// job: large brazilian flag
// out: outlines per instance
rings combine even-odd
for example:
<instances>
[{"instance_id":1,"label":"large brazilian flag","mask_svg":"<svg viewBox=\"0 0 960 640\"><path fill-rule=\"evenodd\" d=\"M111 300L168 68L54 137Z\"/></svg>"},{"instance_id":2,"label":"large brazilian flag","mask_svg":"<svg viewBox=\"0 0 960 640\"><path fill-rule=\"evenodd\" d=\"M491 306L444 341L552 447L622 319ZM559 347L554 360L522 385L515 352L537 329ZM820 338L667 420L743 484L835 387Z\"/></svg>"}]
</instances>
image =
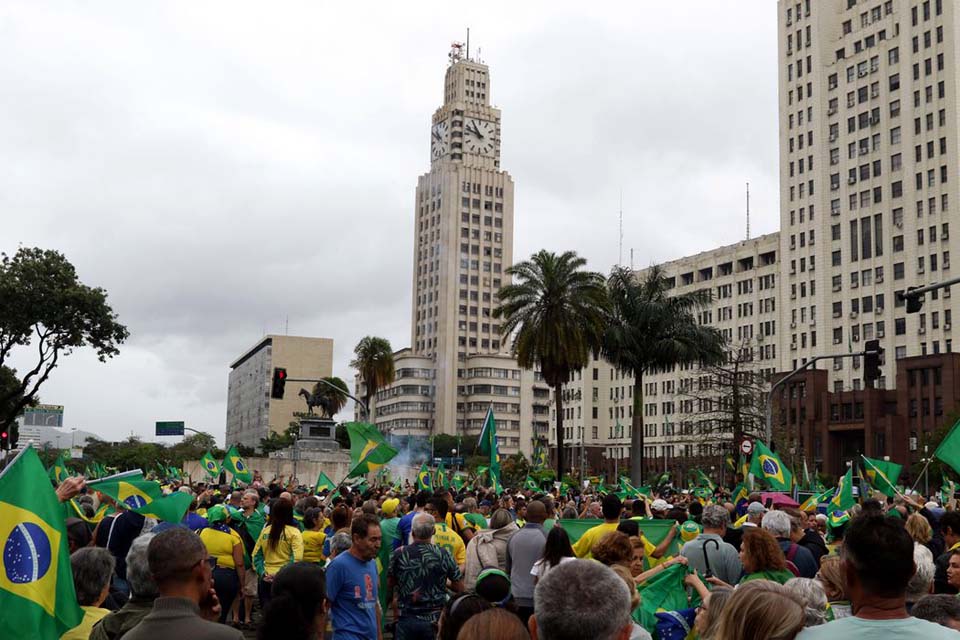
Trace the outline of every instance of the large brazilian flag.
<instances>
[{"instance_id":1,"label":"large brazilian flag","mask_svg":"<svg viewBox=\"0 0 960 640\"><path fill-rule=\"evenodd\" d=\"M667 536L675 521L663 519L645 519L631 518L637 523L641 533L652 545L659 545ZM556 521L568 534L571 544L575 544L588 529L604 523L601 519L563 519ZM679 554L680 544L680 536L676 535L664 554L663 559ZM549 532L553 525L549 520L544 526L545 531ZM644 561L646 566L650 569L650 559L645 556Z\"/></svg>"},{"instance_id":2,"label":"large brazilian flag","mask_svg":"<svg viewBox=\"0 0 960 640\"><path fill-rule=\"evenodd\" d=\"M397 455L398 451L389 445L375 426L367 423L352 422L345 425L350 442L351 469L347 477L355 477L376 471Z\"/></svg>"},{"instance_id":3,"label":"large brazilian flag","mask_svg":"<svg viewBox=\"0 0 960 640\"><path fill-rule=\"evenodd\" d=\"M232 474L234 479L246 483L252 482L253 476L234 444L227 452L223 461L223 468Z\"/></svg>"},{"instance_id":4,"label":"large brazilian flag","mask_svg":"<svg viewBox=\"0 0 960 640\"><path fill-rule=\"evenodd\" d=\"M77 602L70 563L63 508L50 484L47 473L33 448L27 447L0 474L0 588L0 638L37 638L43 640L55 640L68 630L80 624L84 615Z\"/></svg>"}]
</instances>

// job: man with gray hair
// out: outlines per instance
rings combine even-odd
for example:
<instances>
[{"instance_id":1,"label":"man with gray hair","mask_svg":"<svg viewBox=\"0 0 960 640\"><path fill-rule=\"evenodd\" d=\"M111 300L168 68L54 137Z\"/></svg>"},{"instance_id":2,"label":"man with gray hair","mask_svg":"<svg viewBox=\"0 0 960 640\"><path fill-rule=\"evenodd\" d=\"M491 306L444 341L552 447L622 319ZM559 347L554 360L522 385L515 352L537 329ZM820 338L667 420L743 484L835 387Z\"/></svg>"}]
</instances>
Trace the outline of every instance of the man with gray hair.
<instances>
[{"instance_id":1,"label":"man with gray hair","mask_svg":"<svg viewBox=\"0 0 960 640\"><path fill-rule=\"evenodd\" d=\"M152 610L153 603L159 593L149 568L147 556L148 546L155 534L147 533L139 536L134 540L126 556L127 572L127 579L130 586L130 598L120 609L109 614L95 625L90 635L90 640L119 640Z\"/></svg>"},{"instance_id":2,"label":"man with gray hair","mask_svg":"<svg viewBox=\"0 0 960 640\"><path fill-rule=\"evenodd\" d=\"M762 518L761 527L773 535L776 539L787 560L788 566L791 572L798 573L799 577L814 578L818 570L818 564L809 550L797 544L791 540L791 533L793 529L793 524L790 515L783 511L774 510L767 513Z\"/></svg>"},{"instance_id":3,"label":"man with gray hair","mask_svg":"<svg viewBox=\"0 0 960 640\"><path fill-rule=\"evenodd\" d=\"M352 545L352 539L350 533L346 531L339 531L333 535L330 541L329 548L329 560L331 561L340 554L348 551Z\"/></svg>"},{"instance_id":4,"label":"man with gray hair","mask_svg":"<svg viewBox=\"0 0 960 640\"><path fill-rule=\"evenodd\" d=\"M61 636L61 640L87 640L94 624L104 618L110 611L101 606L109 593L110 585L115 563L113 555L105 549L94 547L84 547L71 554L70 561L77 601L84 613L83 619L79 625L69 630ZM23 629L26 638L30 635L30 629Z\"/></svg>"},{"instance_id":5,"label":"man with gray hair","mask_svg":"<svg viewBox=\"0 0 960 640\"><path fill-rule=\"evenodd\" d=\"M534 613L528 623L532 640L580 640L587 637L596 640L629 640L634 626L631 617L631 594L624 580L608 567L598 562L587 560L572 560L554 567L537 583L534 594Z\"/></svg>"},{"instance_id":6,"label":"man with gray hair","mask_svg":"<svg viewBox=\"0 0 960 640\"><path fill-rule=\"evenodd\" d=\"M907 586L905 596L908 612L912 609L910 607L932 591L935 572L935 566L926 547L915 543L913 556L915 569L914 573Z\"/></svg>"},{"instance_id":7,"label":"man with gray hair","mask_svg":"<svg viewBox=\"0 0 960 640\"><path fill-rule=\"evenodd\" d=\"M150 612L124 636L126 640L243 640L241 631L214 622L220 618L220 604L212 585L212 570L206 547L197 535L185 528L174 527L154 536L147 548L148 565L159 592Z\"/></svg>"},{"instance_id":8,"label":"man with gray hair","mask_svg":"<svg viewBox=\"0 0 960 640\"><path fill-rule=\"evenodd\" d=\"M960 631L960 600L952 594L928 594L919 599L913 606L910 613L913 617L929 621L951 629Z\"/></svg>"},{"instance_id":9,"label":"man with gray hair","mask_svg":"<svg viewBox=\"0 0 960 640\"><path fill-rule=\"evenodd\" d=\"M462 574L450 552L431 543L435 530L435 520L431 515L422 513L415 516L411 528L412 543L392 552L389 568L389 585L393 588L399 608L395 634L396 640L433 640L436 636L436 626L446 599L448 580L452 591L459 592L464 590Z\"/></svg>"},{"instance_id":10,"label":"man with gray hair","mask_svg":"<svg viewBox=\"0 0 960 640\"><path fill-rule=\"evenodd\" d=\"M707 573L708 566L713 575L728 584L735 584L739 581L742 571L742 563L735 547L723 539L730 521L730 515L726 508L720 505L711 505L704 508L701 518L703 530L696 538L684 544L679 554L688 559L688 566L703 574Z\"/></svg>"}]
</instances>

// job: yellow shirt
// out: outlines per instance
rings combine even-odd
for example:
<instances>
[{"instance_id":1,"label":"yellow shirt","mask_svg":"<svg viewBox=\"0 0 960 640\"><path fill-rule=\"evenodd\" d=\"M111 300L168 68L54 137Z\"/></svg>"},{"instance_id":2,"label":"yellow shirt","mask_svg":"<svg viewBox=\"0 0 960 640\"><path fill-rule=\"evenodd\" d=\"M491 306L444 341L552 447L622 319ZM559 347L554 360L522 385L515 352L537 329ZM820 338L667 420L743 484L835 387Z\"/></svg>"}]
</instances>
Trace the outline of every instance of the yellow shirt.
<instances>
[{"instance_id":1,"label":"yellow shirt","mask_svg":"<svg viewBox=\"0 0 960 640\"><path fill-rule=\"evenodd\" d=\"M459 535L448 528L446 524L440 523L435 524L435 532L433 540L435 544L449 552L457 564L461 567L465 566L466 558L466 550L462 539Z\"/></svg>"},{"instance_id":2,"label":"yellow shirt","mask_svg":"<svg viewBox=\"0 0 960 640\"><path fill-rule=\"evenodd\" d=\"M234 560L233 551L235 546L243 544L240 535L232 529L227 532L208 527L204 527L200 532L200 537L202 541L207 549L209 555L216 558L217 562L217 567L221 568L232 569L236 568Z\"/></svg>"},{"instance_id":3,"label":"yellow shirt","mask_svg":"<svg viewBox=\"0 0 960 640\"><path fill-rule=\"evenodd\" d=\"M273 575L289 563L302 561L304 553L304 545L302 535L297 527L287 525L275 549L271 549L268 543L271 526L265 526L255 545L253 553L254 563L256 567L258 562L262 563L263 573Z\"/></svg>"},{"instance_id":4,"label":"yellow shirt","mask_svg":"<svg viewBox=\"0 0 960 640\"><path fill-rule=\"evenodd\" d=\"M588 529L573 546L574 553L579 558L592 559L592 549L594 545L608 533L617 530L619 522L615 523L604 523ZM665 559L656 559L652 557L652 553L656 550L656 545L653 545L645 536L641 534L641 539L643 543L645 556L649 566L654 566Z\"/></svg>"},{"instance_id":5,"label":"yellow shirt","mask_svg":"<svg viewBox=\"0 0 960 640\"><path fill-rule=\"evenodd\" d=\"M80 607L84 612L84 616L80 624L64 633L59 640L88 640L93 626L100 620L110 613L110 610L98 607L86 606Z\"/></svg>"},{"instance_id":6,"label":"yellow shirt","mask_svg":"<svg viewBox=\"0 0 960 640\"><path fill-rule=\"evenodd\" d=\"M320 563L325 559L323 552L323 547L326 536L322 531L306 530L302 532L304 549L303 560L307 562Z\"/></svg>"}]
</instances>

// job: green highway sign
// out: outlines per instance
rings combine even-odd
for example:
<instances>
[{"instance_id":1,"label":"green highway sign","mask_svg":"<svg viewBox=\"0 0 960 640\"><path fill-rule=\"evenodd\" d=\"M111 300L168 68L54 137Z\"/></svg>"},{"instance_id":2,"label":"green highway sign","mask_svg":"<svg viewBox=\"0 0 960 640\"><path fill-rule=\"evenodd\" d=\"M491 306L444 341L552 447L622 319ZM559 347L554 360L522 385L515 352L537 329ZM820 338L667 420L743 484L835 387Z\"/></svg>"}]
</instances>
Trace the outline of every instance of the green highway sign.
<instances>
[{"instance_id":1,"label":"green highway sign","mask_svg":"<svg viewBox=\"0 0 960 640\"><path fill-rule=\"evenodd\" d=\"M158 421L156 424L156 436L183 436L184 434L185 425L183 421Z\"/></svg>"}]
</instances>

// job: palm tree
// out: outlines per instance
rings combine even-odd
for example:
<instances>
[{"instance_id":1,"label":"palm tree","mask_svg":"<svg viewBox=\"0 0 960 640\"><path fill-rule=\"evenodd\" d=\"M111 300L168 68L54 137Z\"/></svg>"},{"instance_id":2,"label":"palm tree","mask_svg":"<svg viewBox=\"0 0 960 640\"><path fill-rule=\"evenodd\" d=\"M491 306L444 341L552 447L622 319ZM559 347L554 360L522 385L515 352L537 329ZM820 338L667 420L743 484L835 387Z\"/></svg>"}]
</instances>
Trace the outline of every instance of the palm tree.
<instances>
[{"instance_id":1,"label":"palm tree","mask_svg":"<svg viewBox=\"0 0 960 640\"><path fill-rule=\"evenodd\" d=\"M323 382L317 382L314 387L313 392L314 397L319 400L319 405L323 411L327 418L331 419L345 406L349 392L349 388L344 380L338 377L333 376L322 378Z\"/></svg>"},{"instance_id":2,"label":"palm tree","mask_svg":"<svg viewBox=\"0 0 960 640\"><path fill-rule=\"evenodd\" d=\"M507 274L514 277L514 283L504 286L499 292L500 305L493 312L494 318L502 318L501 335L513 335L512 351L521 367L531 369L538 364L545 381L554 389L557 435L557 478L563 480L564 447L562 385L569 380L571 373L586 366L590 358L600 347L608 312L608 303L602 274L583 270L587 261L570 250L559 255L542 250L530 258L507 269Z\"/></svg>"},{"instance_id":3,"label":"palm tree","mask_svg":"<svg viewBox=\"0 0 960 640\"><path fill-rule=\"evenodd\" d=\"M669 295L670 284L662 268L655 265L650 268L642 281L631 270L624 267L614 267L607 281L607 289L612 307L612 317L604 335L602 352L605 359L625 374L634 376L631 446L631 482L640 487L644 475L643 390L643 375L652 370L686 364L719 364L724 358L724 340L718 328L698 324L695 313L709 304L711 297L709 289L673 296Z\"/></svg>"},{"instance_id":4,"label":"palm tree","mask_svg":"<svg viewBox=\"0 0 960 640\"><path fill-rule=\"evenodd\" d=\"M393 382L395 378L395 367L392 347L387 339L373 336L366 336L359 341L354 350L355 356L350 365L357 369L365 385L365 401L367 409L366 418L368 422L373 423L373 412L371 406L371 401L378 390Z\"/></svg>"}]
</instances>

